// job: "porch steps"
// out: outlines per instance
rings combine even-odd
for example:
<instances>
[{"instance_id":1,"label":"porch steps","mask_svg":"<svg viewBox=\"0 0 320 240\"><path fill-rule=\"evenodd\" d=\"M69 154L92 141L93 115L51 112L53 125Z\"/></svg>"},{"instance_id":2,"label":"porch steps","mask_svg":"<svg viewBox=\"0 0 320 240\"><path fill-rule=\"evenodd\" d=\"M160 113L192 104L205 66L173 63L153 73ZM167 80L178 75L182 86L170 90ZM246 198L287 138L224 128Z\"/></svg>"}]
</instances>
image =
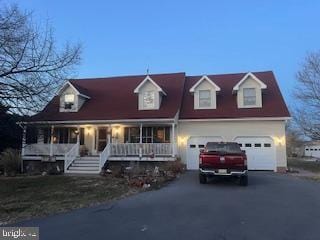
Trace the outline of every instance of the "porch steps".
<instances>
[{"instance_id":1,"label":"porch steps","mask_svg":"<svg viewBox=\"0 0 320 240\"><path fill-rule=\"evenodd\" d=\"M99 164L99 157L95 156L91 157L88 156L84 157L80 157L75 159L69 167L66 173L75 174L96 174L100 173Z\"/></svg>"}]
</instances>

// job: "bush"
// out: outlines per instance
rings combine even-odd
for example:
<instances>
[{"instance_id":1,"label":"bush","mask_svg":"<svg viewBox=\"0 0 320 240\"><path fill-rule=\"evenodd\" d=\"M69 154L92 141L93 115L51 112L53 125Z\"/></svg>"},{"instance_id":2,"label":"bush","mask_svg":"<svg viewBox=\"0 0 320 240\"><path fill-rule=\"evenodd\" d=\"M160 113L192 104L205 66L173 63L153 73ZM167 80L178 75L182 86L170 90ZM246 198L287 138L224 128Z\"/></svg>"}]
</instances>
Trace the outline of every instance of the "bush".
<instances>
[{"instance_id":1,"label":"bush","mask_svg":"<svg viewBox=\"0 0 320 240\"><path fill-rule=\"evenodd\" d=\"M21 171L21 159L20 152L17 150L11 149L9 148L2 152L0 156L0 163L1 167L3 170L5 175L8 176L14 176Z\"/></svg>"}]
</instances>

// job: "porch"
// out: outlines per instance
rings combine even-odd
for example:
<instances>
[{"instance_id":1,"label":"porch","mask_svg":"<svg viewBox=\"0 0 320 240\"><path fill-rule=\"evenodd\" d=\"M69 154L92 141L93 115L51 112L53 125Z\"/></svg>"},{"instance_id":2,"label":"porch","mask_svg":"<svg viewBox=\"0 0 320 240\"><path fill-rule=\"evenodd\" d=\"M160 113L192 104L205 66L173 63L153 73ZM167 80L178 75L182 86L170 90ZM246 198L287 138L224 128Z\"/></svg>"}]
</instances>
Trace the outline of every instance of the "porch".
<instances>
[{"instance_id":1,"label":"porch","mask_svg":"<svg viewBox=\"0 0 320 240\"><path fill-rule=\"evenodd\" d=\"M72 125L30 126L24 127L22 155L23 160L55 161L60 160L64 161L64 171L67 173L71 169L91 170L98 174L107 161L172 161L176 159L176 146L175 123L164 123L156 124L152 123L144 124L135 124L131 124L85 125ZM82 166L86 168L79 168Z\"/></svg>"}]
</instances>

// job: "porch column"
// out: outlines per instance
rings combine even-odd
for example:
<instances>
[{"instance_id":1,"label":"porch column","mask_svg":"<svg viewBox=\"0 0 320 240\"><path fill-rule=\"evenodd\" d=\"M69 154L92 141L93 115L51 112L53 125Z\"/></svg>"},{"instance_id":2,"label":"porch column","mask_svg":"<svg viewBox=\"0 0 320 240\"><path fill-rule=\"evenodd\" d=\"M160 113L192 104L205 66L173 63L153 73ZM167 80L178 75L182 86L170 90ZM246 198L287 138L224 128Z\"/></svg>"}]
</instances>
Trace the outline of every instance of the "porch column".
<instances>
[{"instance_id":1,"label":"porch column","mask_svg":"<svg viewBox=\"0 0 320 240\"><path fill-rule=\"evenodd\" d=\"M78 131L77 138L77 144L76 142L77 146L78 152L77 150L78 154L79 157L80 153L80 128L78 125L77 130Z\"/></svg>"},{"instance_id":2,"label":"porch column","mask_svg":"<svg viewBox=\"0 0 320 240\"><path fill-rule=\"evenodd\" d=\"M113 125L109 124L107 132L107 144L111 143L112 139L112 126ZM118 141L115 141L115 143L118 143Z\"/></svg>"},{"instance_id":3,"label":"porch column","mask_svg":"<svg viewBox=\"0 0 320 240\"><path fill-rule=\"evenodd\" d=\"M143 126L141 122L140 127L140 141L138 142L142 143L142 131L143 127L141 126Z\"/></svg>"},{"instance_id":4,"label":"porch column","mask_svg":"<svg viewBox=\"0 0 320 240\"><path fill-rule=\"evenodd\" d=\"M142 132L143 126L141 122L140 124L140 139L139 143L140 141L139 153L139 157L142 158Z\"/></svg>"},{"instance_id":5,"label":"porch column","mask_svg":"<svg viewBox=\"0 0 320 240\"><path fill-rule=\"evenodd\" d=\"M50 137L50 154L48 155L53 156L53 144L54 136L53 138L54 132L54 127L52 124L51 128Z\"/></svg>"},{"instance_id":6,"label":"porch column","mask_svg":"<svg viewBox=\"0 0 320 240\"><path fill-rule=\"evenodd\" d=\"M26 140L26 128L25 124L22 128L22 142L21 155L24 156L25 154Z\"/></svg>"},{"instance_id":7,"label":"porch column","mask_svg":"<svg viewBox=\"0 0 320 240\"><path fill-rule=\"evenodd\" d=\"M175 123L172 123L172 157L175 157L176 153L176 143L175 138L176 140L175 133Z\"/></svg>"}]
</instances>

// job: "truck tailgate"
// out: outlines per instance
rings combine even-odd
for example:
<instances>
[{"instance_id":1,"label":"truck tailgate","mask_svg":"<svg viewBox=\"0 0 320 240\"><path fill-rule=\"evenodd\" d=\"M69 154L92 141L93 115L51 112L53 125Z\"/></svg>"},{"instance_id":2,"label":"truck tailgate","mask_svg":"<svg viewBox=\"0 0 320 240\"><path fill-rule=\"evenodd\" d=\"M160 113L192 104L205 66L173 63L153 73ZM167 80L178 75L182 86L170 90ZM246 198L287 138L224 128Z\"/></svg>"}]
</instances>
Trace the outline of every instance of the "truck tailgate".
<instances>
[{"instance_id":1,"label":"truck tailgate","mask_svg":"<svg viewBox=\"0 0 320 240\"><path fill-rule=\"evenodd\" d=\"M201 166L210 169L243 169L245 166L245 159L243 155L231 154L233 155L222 155L214 153L206 153L204 154L200 154L200 158Z\"/></svg>"}]
</instances>

